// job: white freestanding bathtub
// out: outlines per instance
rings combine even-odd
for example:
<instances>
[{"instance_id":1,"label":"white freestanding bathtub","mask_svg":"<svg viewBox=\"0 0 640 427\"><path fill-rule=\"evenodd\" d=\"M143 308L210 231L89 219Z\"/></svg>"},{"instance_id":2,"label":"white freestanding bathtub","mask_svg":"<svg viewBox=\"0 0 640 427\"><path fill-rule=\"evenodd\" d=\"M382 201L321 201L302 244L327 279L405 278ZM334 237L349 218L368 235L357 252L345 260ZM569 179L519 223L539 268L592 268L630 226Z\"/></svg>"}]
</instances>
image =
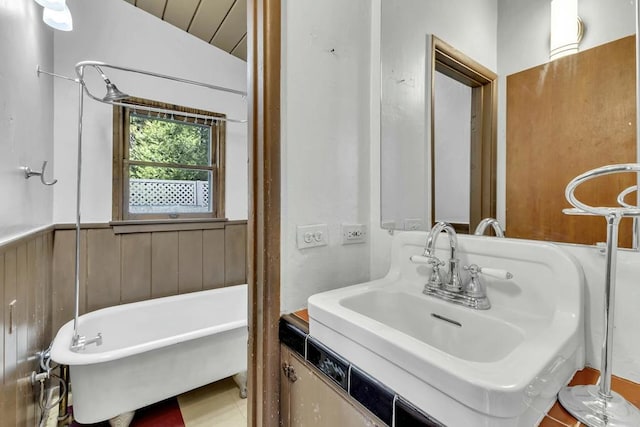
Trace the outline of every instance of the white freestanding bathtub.
<instances>
[{"instance_id":1,"label":"white freestanding bathtub","mask_svg":"<svg viewBox=\"0 0 640 427\"><path fill-rule=\"evenodd\" d=\"M218 380L247 371L247 284L104 308L81 316L78 323L79 334L90 338L102 333L102 345L90 344L83 350L76 352L70 350L73 333L73 321L68 322L58 332L52 345L51 358L57 363L69 365L72 390L74 418L81 423L93 423L106 420Z\"/></svg>"}]
</instances>

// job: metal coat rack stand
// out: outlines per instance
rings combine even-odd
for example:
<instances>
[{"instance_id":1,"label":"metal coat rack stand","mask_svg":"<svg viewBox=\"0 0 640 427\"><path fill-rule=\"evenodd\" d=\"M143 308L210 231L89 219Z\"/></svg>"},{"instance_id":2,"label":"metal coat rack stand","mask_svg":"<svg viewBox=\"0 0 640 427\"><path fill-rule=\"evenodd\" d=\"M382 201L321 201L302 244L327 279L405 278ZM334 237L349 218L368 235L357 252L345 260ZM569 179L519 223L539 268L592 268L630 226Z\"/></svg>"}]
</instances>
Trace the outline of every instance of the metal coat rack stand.
<instances>
[{"instance_id":1,"label":"metal coat rack stand","mask_svg":"<svg viewBox=\"0 0 640 427\"><path fill-rule=\"evenodd\" d=\"M621 427L625 426L634 427L640 426L640 410L611 389L613 337L618 231L619 223L623 217L640 218L640 208L626 204L620 207L593 207L580 202L574 195L576 188L582 183L599 176L627 172L640 172L640 164L630 164L610 165L588 171L574 178L566 187L565 196L575 208L562 210L565 214L576 215L592 215L603 216L607 222L606 268L604 296L604 337L602 347L601 373L599 385L583 385L566 387L561 390L558 397L561 404L568 412L581 422L591 427Z\"/></svg>"}]
</instances>

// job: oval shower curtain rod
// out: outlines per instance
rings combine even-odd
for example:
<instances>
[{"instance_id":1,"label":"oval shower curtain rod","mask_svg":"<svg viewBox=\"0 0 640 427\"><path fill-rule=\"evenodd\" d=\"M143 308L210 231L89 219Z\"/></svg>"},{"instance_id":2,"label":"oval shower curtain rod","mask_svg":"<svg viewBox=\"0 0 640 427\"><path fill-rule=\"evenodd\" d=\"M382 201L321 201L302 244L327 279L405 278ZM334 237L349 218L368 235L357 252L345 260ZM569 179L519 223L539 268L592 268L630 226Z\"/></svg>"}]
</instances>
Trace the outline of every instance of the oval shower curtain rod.
<instances>
[{"instance_id":1,"label":"oval shower curtain rod","mask_svg":"<svg viewBox=\"0 0 640 427\"><path fill-rule=\"evenodd\" d=\"M43 71L38 67L37 74L44 73L57 77L61 77L78 83L78 133L77 156L76 207L76 221L75 226L76 234L75 257L75 282L74 291L75 295L73 329L73 335L70 347L71 351L80 351L90 344L102 345L103 339L102 335L99 331L96 336L89 338L79 333L80 273L80 258L81 244L80 240L81 214L82 150L83 126L84 94L96 101L107 104L167 114L175 112L173 110L148 106L141 106L131 103L122 102L131 97L118 89L105 74L102 69L106 68L119 70L206 88L246 97L246 92L206 83L158 73L110 64L98 61L80 61L75 66L75 71L78 79L73 79ZM85 67L91 67L100 75L106 86L106 95L101 98L92 94L89 90L84 80ZM222 117L216 117L184 112L177 112L182 116L211 120L241 123L246 123L248 120L239 120Z\"/></svg>"},{"instance_id":2,"label":"oval shower curtain rod","mask_svg":"<svg viewBox=\"0 0 640 427\"><path fill-rule=\"evenodd\" d=\"M85 92L90 98L99 102L120 106L129 107L134 107L163 114L169 113L173 110L147 106L137 106L122 101L130 97L120 91L116 87L103 72L101 68L106 68L129 72L196 86L204 87L210 89L229 93L246 97L246 92L211 84L164 74L106 63L92 60L78 62L75 66L75 71L78 77L78 81L83 87ZM91 93L84 81L84 71L86 67L92 67L100 74L107 86L107 95L101 98ZM217 117L214 120L238 123L247 123L246 119L236 119ZM181 115L191 117L212 120L210 116L181 112Z\"/></svg>"}]
</instances>

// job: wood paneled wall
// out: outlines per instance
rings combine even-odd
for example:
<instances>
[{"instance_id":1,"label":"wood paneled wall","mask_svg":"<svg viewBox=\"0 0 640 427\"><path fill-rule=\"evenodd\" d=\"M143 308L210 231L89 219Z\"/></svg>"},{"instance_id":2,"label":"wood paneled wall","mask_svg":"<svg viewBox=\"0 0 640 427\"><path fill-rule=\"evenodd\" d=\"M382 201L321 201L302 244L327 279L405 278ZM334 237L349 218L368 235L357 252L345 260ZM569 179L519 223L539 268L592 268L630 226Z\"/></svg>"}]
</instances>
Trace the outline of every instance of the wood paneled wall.
<instances>
[{"instance_id":1,"label":"wood paneled wall","mask_svg":"<svg viewBox=\"0 0 640 427\"><path fill-rule=\"evenodd\" d=\"M147 299L246 283L246 255L247 233L246 221L230 221L211 224L201 229L189 229L165 231L158 227L149 232L139 228L136 232L124 231L118 235L111 226L100 226L82 229L81 237L80 312L83 313L114 305L139 301ZM54 331L73 318L74 288L75 229L59 229L55 231L53 266L53 325Z\"/></svg>"},{"instance_id":2,"label":"wood paneled wall","mask_svg":"<svg viewBox=\"0 0 640 427\"><path fill-rule=\"evenodd\" d=\"M506 226L508 236L587 244L606 241L606 221L601 217L567 216L562 213L562 209L570 206L564 195L564 189L571 179L587 170L610 164L636 162L635 36L630 36L507 77L507 123ZM584 202L593 206L617 206L616 197L621 191L635 183L635 174L619 174L600 178L585 184L576 191L576 196ZM629 247L631 239L630 220L624 219L620 229L620 245ZM635 203L635 197L629 197L628 202Z\"/></svg>"},{"instance_id":3,"label":"wood paneled wall","mask_svg":"<svg viewBox=\"0 0 640 427\"><path fill-rule=\"evenodd\" d=\"M34 390L30 381L31 372L38 369L38 360L32 356L37 352L47 348L52 338L52 317L51 304L52 282L51 266L53 243L53 228L48 231L37 233L19 241L0 247L0 292L2 296L0 307L0 316L3 321L3 338L0 342L0 359L3 368L0 372L2 383L2 393L0 397L0 426L34 426L41 415L35 399Z\"/></svg>"}]
</instances>

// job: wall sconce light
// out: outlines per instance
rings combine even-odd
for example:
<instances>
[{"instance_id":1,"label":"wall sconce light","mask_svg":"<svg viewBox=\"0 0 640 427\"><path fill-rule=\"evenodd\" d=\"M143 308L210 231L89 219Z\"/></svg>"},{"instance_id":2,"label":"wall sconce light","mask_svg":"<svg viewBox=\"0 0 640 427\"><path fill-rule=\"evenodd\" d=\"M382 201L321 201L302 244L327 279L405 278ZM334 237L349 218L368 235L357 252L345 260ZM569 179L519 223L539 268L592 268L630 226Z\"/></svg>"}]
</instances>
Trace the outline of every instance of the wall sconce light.
<instances>
[{"instance_id":1,"label":"wall sconce light","mask_svg":"<svg viewBox=\"0 0 640 427\"><path fill-rule=\"evenodd\" d=\"M578 52L578 46L583 36L584 30L584 25L578 14L578 0L551 0L551 18L550 41L550 60L554 60Z\"/></svg>"},{"instance_id":2,"label":"wall sconce light","mask_svg":"<svg viewBox=\"0 0 640 427\"><path fill-rule=\"evenodd\" d=\"M36 3L45 8L61 12L65 9L66 5L66 0L35 0Z\"/></svg>"},{"instance_id":3,"label":"wall sconce light","mask_svg":"<svg viewBox=\"0 0 640 427\"><path fill-rule=\"evenodd\" d=\"M55 29L63 31L71 31L73 27L72 17L69 9L66 4L66 0L34 0L40 5L44 7L43 14L43 22Z\"/></svg>"}]
</instances>

